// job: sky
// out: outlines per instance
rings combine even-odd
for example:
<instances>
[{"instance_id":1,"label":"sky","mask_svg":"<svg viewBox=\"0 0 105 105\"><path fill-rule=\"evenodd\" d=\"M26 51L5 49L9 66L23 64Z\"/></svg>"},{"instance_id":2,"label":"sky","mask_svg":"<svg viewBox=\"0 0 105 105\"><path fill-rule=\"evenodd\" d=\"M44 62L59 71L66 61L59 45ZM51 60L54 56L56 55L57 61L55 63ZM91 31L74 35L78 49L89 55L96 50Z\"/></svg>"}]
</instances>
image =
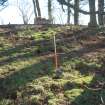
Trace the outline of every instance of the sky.
<instances>
[{"instance_id":1,"label":"sky","mask_svg":"<svg viewBox=\"0 0 105 105\"><path fill-rule=\"evenodd\" d=\"M18 7L17 4L17 0L11 0L8 1L9 6L4 9L1 11L0 12L0 24L10 24L8 23L13 24L23 24L22 15L21 17L21 12L20 12ZM58 2L55 1L57 0L54 0L53 3L53 14L55 22L56 23L58 23L65 24L67 19L67 13L62 12L61 7ZM47 0L39 0L40 5L42 13L42 17L47 18L48 18L47 7ZM80 20L79 18L80 24L88 24L89 20L89 16L80 14ZM32 0L24 0L26 1L30 4L28 5L32 7L29 11L27 9L27 13L29 16L31 12L32 13L33 7L32 4L32 2L29 2ZM33 24L34 20L34 14L31 15L31 18L29 22L31 24ZM71 23L73 23L73 17L71 17ZM85 6L85 8L82 9L86 9L89 7L87 6ZM23 0L18 0L19 1L21 2ZM66 9L65 5L64 8Z\"/></svg>"}]
</instances>

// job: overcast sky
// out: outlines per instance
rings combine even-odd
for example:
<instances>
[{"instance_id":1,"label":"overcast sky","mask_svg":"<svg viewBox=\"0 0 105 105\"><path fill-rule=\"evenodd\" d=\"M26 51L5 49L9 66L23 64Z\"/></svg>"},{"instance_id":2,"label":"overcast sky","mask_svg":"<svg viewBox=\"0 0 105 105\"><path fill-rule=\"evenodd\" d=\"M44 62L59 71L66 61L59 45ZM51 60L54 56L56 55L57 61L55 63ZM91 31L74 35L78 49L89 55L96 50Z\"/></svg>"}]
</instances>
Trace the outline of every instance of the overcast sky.
<instances>
[{"instance_id":1,"label":"overcast sky","mask_svg":"<svg viewBox=\"0 0 105 105\"><path fill-rule=\"evenodd\" d=\"M22 24L23 22L20 11L19 10L17 6L17 0L9 0L9 6L0 12L0 24L10 24L8 23L15 24ZM53 12L54 18L56 23L62 23L62 24L66 23L67 16L66 14L68 13L64 12L66 13L62 13L61 7L58 2L55 1L57 0L54 0L53 3ZM47 18L48 18L47 7L47 0L39 0L42 13L42 17ZM89 20L89 17L84 15L80 15L80 24L87 24ZM30 3L28 4L31 5L32 8L28 13L32 12L33 8L32 6L32 2L29 2L32 0L24 0ZM34 17L34 13L31 17L31 18L29 23L33 23ZM71 23L73 23L73 16L71 19ZM89 6L85 6L85 9L89 8L87 7ZM66 10L66 7L65 8Z\"/></svg>"}]
</instances>

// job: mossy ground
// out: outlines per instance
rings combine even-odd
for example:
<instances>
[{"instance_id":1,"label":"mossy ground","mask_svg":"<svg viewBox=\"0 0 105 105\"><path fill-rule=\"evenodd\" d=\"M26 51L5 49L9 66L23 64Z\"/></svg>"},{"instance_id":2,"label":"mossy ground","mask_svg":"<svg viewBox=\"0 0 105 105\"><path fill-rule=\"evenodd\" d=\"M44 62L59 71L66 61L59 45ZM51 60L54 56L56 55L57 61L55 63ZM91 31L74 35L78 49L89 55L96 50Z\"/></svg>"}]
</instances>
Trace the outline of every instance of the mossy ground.
<instances>
[{"instance_id":1,"label":"mossy ground","mask_svg":"<svg viewBox=\"0 0 105 105\"><path fill-rule=\"evenodd\" d=\"M0 36L0 105L55 105L97 105L102 104L102 100L105 100L105 89L103 84L103 87L98 83L104 83L105 79L104 66L104 59L105 55L103 52L105 51L104 47L101 48L94 45L93 40L90 39L87 41L81 38L76 40L60 42L57 44L57 48L61 48L63 53L66 53L63 55L59 55L60 63L63 69L63 74L61 78L59 79L54 79L55 71L53 53L53 44L44 46L36 45L29 45L28 47L29 41L37 41L44 40L48 39L53 41L53 36L55 33L57 38L64 36L63 37L63 38L68 37L66 38L72 37L75 33L80 35L85 33L83 32L80 33L80 29L79 26L77 27L72 26L72 30L70 26L66 26L64 27L59 27L51 28L53 27L48 28L45 30L40 30L36 31L32 30L29 28L28 30L18 31L16 36L21 37L33 37L33 39L27 39L29 40L21 39L15 40L15 47L14 44L13 39L8 38L4 35ZM95 91L90 89L87 89L85 86L96 89L101 87L103 89L99 90ZM20 46L20 41L23 41L22 46ZM94 46L95 46L94 51L90 48ZM88 42L89 41L91 41L90 45L89 47ZM101 43L97 42L94 44L96 44ZM28 44L25 47L24 44ZM96 38L95 34L93 37ZM101 40L100 41L104 39L104 36ZM81 40L82 44L80 42ZM52 54L52 56L49 55ZM72 35L70 34L73 33ZM86 50L85 52L83 51Z\"/></svg>"}]
</instances>

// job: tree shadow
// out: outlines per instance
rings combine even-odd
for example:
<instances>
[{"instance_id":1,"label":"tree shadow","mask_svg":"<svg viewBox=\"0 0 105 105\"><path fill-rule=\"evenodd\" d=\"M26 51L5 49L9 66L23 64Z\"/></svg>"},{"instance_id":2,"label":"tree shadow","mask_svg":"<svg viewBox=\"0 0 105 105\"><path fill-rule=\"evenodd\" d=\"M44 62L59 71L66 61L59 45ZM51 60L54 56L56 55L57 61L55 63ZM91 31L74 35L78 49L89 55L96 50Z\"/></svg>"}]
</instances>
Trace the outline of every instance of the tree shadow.
<instances>
[{"instance_id":1,"label":"tree shadow","mask_svg":"<svg viewBox=\"0 0 105 105\"><path fill-rule=\"evenodd\" d=\"M102 62L102 66L99 68L91 66L93 65L80 64L79 63L79 67L77 63L75 70L79 71L80 74L85 77L85 76L89 76L90 74L94 76L90 83L88 84L87 84L83 82L83 84L79 84L73 83L73 86L72 84L68 84L70 85L70 89L67 90L71 90L75 88L78 89L82 89L84 90L80 95L76 97L77 96L73 96L75 97L73 101L71 103L71 99L68 98L68 102L67 105L105 105L105 81L104 83L105 79L105 60L103 61L100 60L100 65ZM103 49L104 49L103 54L104 57L105 47L105 42L104 44L105 39L102 40L96 43L90 43L85 45L81 48L76 50L71 51L68 53L64 54L64 58L66 56L67 59L71 60L73 58L83 58L85 57L87 59L85 55L89 54L89 53L96 53L100 55L100 51ZM92 55L90 54L91 56L92 58ZM101 53L102 55L102 52Z\"/></svg>"},{"instance_id":2,"label":"tree shadow","mask_svg":"<svg viewBox=\"0 0 105 105\"><path fill-rule=\"evenodd\" d=\"M93 53L101 50L101 49L105 48L105 42L104 44L105 40L105 39L101 40L100 42L96 43L90 43L86 45L83 45L83 47L76 50L71 51L63 55L64 56L68 56L68 58L71 58L69 59L76 57L80 57L84 56L89 53Z\"/></svg>"},{"instance_id":3,"label":"tree shadow","mask_svg":"<svg viewBox=\"0 0 105 105\"><path fill-rule=\"evenodd\" d=\"M92 67L89 67L85 65L79 68L76 68L76 70L78 70L83 76L87 76L91 74L95 75L93 77L93 78L89 84L83 83L82 84L78 86L77 84L77 86L75 85L76 87L75 88L79 89L83 89L85 90L81 93L82 94L78 96L73 100L75 101L70 102L69 100L70 104L67 105L105 105L105 62L104 64L103 62L102 67L98 68L94 68L94 70L92 70ZM72 90L74 88L73 86Z\"/></svg>"},{"instance_id":4,"label":"tree shadow","mask_svg":"<svg viewBox=\"0 0 105 105\"><path fill-rule=\"evenodd\" d=\"M96 78L100 78L95 76L89 85L87 87L89 88L84 87L84 91L80 94L82 95L80 95L77 97L76 97L74 101L69 104L72 105L104 105L102 102L102 100L105 101L105 85L104 87L102 86L103 87L99 86L99 85L97 81L99 80ZM98 88L98 85L100 89L96 89Z\"/></svg>"},{"instance_id":5,"label":"tree shadow","mask_svg":"<svg viewBox=\"0 0 105 105\"><path fill-rule=\"evenodd\" d=\"M51 59L45 59L41 60L36 63L25 67L17 71L10 71L8 75L2 78L1 76L0 79L0 98L5 98L7 97L7 93L10 91L20 89L18 88L24 86L28 83L31 82L36 79L37 79L46 75L47 77L47 75L51 75L53 71L51 70L53 69L52 64L53 66Z\"/></svg>"},{"instance_id":6,"label":"tree shadow","mask_svg":"<svg viewBox=\"0 0 105 105\"><path fill-rule=\"evenodd\" d=\"M22 62L22 60L34 57L40 56L44 56L51 53L53 51L48 51L49 49L49 47L45 49L46 50L46 54L45 52L43 47L43 49L41 48L35 48L35 47L34 43L30 43L32 44L20 45L14 47L16 48L10 48L6 50L0 52L0 57L4 59L1 59L0 62L0 66L3 66L11 63L15 61L15 62L21 60Z\"/></svg>"},{"instance_id":7,"label":"tree shadow","mask_svg":"<svg viewBox=\"0 0 105 105\"><path fill-rule=\"evenodd\" d=\"M52 73L51 69L52 70L53 69L51 65L54 65L51 63L52 64L47 63L49 62L49 59L45 59L36 63L26 67L20 70L16 71L12 71L8 74L9 75L3 78L0 78L0 98L5 98L7 94L7 92L11 90L15 90L22 86L23 86L28 83L33 81L33 80L37 79L46 75L51 75ZM105 100L105 91L93 91L89 89L85 88L83 93L74 100L70 105L72 104L75 105L94 105L95 102L95 105L99 105L101 103L100 94ZM105 48L105 45L102 40L102 42L94 44L83 46L85 47L75 51L73 51L68 54L70 59L76 57L81 57L86 54L90 52L97 52L95 51L102 49L100 48ZM28 58L38 56L38 55L33 52L28 52L30 53L21 54L14 57L10 57L0 62L0 66L2 66L6 64L11 63L18 60L19 59L23 60L21 59ZM26 47L30 46L30 43L29 45L23 46L17 46L16 48L5 50L7 51L0 52L0 55L3 56L13 56L11 55L18 52L19 53ZM88 86L90 87L94 87L97 88L94 86L96 83L98 78L99 79L101 74L101 77L104 73L104 72L99 75L98 74L94 76L93 80L91 82ZM90 71L87 72L85 69L86 72L81 71L82 68L77 68L77 69L83 76L88 75ZM89 68L85 66L87 65L84 65L84 69L85 68ZM34 45L35 45L35 43L31 44ZM103 79L104 81L104 76Z\"/></svg>"},{"instance_id":8,"label":"tree shadow","mask_svg":"<svg viewBox=\"0 0 105 105\"><path fill-rule=\"evenodd\" d=\"M38 54L34 51L30 52L28 52L24 54L21 54L21 53L15 56L10 56L5 59L1 60L0 62L0 66L3 66L11 63L15 61L15 62L20 60L21 61L25 59L32 58L32 57L36 57L37 55Z\"/></svg>"},{"instance_id":9,"label":"tree shadow","mask_svg":"<svg viewBox=\"0 0 105 105\"><path fill-rule=\"evenodd\" d=\"M30 41L22 44L17 44L17 45L15 45L14 47L11 47L3 51L0 51L0 57L3 57L3 56L11 56L12 54L14 54L14 53L19 53L22 52L24 48L25 49L25 48L31 48L36 46L46 46L47 45L47 46L50 45L52 42L49 39L37 40L37 41L35 40L28 39ZM24 40L26 40L26 39L23 39L23 42L25 42ZM18 38L18 37L17 37ZM23 38L24 38L24 37ZM21 38L20 38L21 39ZM16 43L17 43L17 42Z\"/></svg>"},{"instance_id":10,"label":"tree shadow","mask_svg":"<svg viewBox=\"0 0 105 105\"><path fill-rule=\"evenodd\" d=\"M35 46L34 42L25 44L16 45L15 47L11 47L5 50L1 51L0 52L0 57L5 56L10 56L15 53L19 53L23 51L23 49L33 47Z\"/></svg>"}]
</instances>

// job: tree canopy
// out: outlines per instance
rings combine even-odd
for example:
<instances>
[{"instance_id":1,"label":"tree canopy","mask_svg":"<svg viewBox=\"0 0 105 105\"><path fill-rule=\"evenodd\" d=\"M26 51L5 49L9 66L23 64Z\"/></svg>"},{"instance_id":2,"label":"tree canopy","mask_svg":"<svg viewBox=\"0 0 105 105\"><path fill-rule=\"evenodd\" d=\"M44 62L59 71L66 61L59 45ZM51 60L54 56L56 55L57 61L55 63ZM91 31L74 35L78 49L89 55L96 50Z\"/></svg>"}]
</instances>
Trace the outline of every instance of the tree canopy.
<instances>
[{"instance_id":1,"label":"tree canopy","mask_svg":"<svg viewBox=\"0 0 105 105\"><path fill-rule=\"evenodd\" d=\"M4 5L7 1L8 0L0 0L0 6Z\"/></svg>"},{"instance_id":2,"label":"tree canopy","mask_svg":"<svg viewBox=\"0 0 105 105\"><path fill-rule=\"evenodd\" d=\"M0 0L0 11L6 7L7 7L7 1L9 0Z\"/></svg>"}]
</instances>

